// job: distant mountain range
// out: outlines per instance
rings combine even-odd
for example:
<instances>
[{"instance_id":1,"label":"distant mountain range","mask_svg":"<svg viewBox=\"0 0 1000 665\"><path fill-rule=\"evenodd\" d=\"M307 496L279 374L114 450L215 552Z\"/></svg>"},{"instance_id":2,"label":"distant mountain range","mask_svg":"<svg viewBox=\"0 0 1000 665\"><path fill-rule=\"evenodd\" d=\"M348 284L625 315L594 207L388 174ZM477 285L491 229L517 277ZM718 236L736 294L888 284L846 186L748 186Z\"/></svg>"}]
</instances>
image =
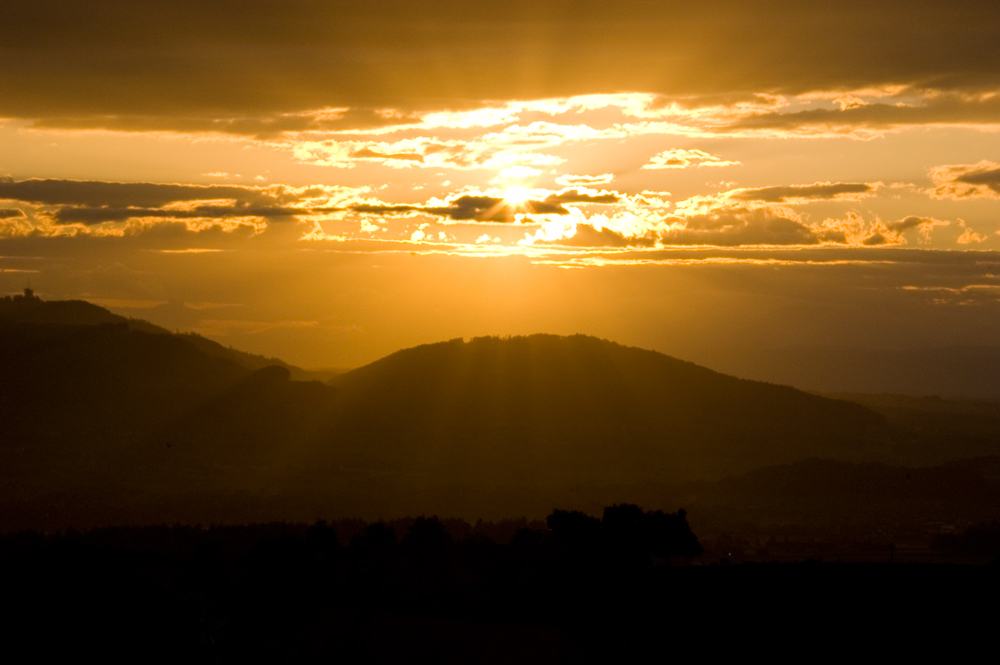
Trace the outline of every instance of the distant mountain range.
<instances>
[{"instance_id":1,"label":"distant mountain range","mask_svg":"<svg viewBox=\"0 0 1000 665\"><path fill-rule=\"evenodd\" d=\"M404 350L324 383L285 363L233 350L196 335L179 334L78 301L44 302L32 297L0 298L0 528L162 521L236 521L354 515L371 518L429 511L471 517L545 514L555 506L576 507L626 501L674 510L682 503L724 513L726 505L756 506L755 519L799 514L766 498L783 488L825 513L836 513L837 500L821 482L802 482L822 469L835 469L840 478L900 477L899 464L942 464L1000 452L1000 415L986 406L942 407L943 399L925 408L905 398L813 395L793 388L734 378L664 355L581 335L461 339ZM988 513L997 495L991 488L955 504ZM925 472L922 482L952 482L962 474ZM965 488L978 472L975 465L961 477ZM802 465L821 457L837 467Z\"/></svg>"}]
</instances>

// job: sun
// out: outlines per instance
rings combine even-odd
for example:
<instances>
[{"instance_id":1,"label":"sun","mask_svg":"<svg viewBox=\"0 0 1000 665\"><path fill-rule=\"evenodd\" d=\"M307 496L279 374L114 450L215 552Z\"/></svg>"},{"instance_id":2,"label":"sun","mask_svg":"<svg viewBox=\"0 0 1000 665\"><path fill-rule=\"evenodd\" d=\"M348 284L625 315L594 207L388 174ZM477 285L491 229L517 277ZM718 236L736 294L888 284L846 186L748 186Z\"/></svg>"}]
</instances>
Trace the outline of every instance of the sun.
<instances>
[{"instance_id":1,"label":"sun","mask_svg":"<svg viewBox=\"0 0 1000 665\"><path fill-rule=\"evenodd\" d=\"M507 188L504 194L503 201L508 207L515 208L520 208L524 206L531 196L531 191L526 188L518 186Z\"/></svg>"}]
</instances>

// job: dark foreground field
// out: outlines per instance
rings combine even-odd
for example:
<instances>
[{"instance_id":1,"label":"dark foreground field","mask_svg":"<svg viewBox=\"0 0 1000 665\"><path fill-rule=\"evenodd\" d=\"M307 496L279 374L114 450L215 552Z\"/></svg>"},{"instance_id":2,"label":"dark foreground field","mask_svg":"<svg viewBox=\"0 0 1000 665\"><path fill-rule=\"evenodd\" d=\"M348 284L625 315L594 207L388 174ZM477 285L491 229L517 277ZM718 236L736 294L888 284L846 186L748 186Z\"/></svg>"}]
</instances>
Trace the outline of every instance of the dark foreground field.
<instances>
[{"instance_id":1,"label":"dark foreground field","mask_svg":"<svg viewBox=\"0 0 1000 665\"><path fill-rule=\"evenodd\" d=\"M554 513L545 525L513 522L477 526L459 540L450 536L458 524L417 518L398 539L392 525L339 522L336 526L279 524L213 528L171 527L122 528L44 536L36 533L10 534L0 541L6 649L43 663L57 657L97 656L104 661L167 663L343 662L348 663L575 663L648 662L767 653L777 658L866 653L897 657L907 651L946 648L952 655L993 638L1000 587L1000 565L823 562L811 559L794 563L709 561L680 514L653 516L627 509L600 521L577 513Z\"/></svg>"}]
</instances>

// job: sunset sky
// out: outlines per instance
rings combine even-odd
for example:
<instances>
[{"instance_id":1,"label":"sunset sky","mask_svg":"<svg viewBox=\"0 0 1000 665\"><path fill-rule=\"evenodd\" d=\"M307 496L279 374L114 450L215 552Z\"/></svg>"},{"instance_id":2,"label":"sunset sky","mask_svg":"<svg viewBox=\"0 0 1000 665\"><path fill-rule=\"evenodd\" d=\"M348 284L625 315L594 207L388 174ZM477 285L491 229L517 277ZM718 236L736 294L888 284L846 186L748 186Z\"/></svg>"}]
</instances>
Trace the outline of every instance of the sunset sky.
<instances>
[{"instance_id":1,"label":"sunset sky","mask_svg":"<svg viewBox=\"0 0 1000 665\"><path fill-rule=\"evenodd\" d=\"M86 299L114 311L312 368L357 366L403 347L463 336L544 332L591 334L724 368L726 355L794 347L894 349L996 345L1000 304L1000 2L617 2L231 0L227 1L3 0L0 23L0 294L18 293L30 282L43 299Z\"/></svg>"}]
</instances>

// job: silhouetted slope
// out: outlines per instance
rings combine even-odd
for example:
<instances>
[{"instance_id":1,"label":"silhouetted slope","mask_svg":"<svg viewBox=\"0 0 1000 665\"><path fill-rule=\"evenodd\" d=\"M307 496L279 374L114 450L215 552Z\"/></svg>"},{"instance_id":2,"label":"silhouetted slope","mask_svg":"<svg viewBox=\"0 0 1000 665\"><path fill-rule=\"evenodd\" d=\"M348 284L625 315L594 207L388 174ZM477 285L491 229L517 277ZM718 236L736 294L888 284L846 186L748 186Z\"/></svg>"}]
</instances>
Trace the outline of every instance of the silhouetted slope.
<instances>
[{"instance_id":1,"label":"silhouetted slope","mask_svg":"<svg viewBox=\"0 0 1000 665\"><path fill-rule=\"evenodd\" d=\"M143 320L123 317L115 314L106 309L85 301L78 300L60 301L45 301L35 297L14 296L0 299L0 322L49 325L89 326L124 323L132 330L161 334L170 334L167 330Z\"/></svg>"},{"instance_id":2,"label":"silhouetted slope","mask_svg":"<svg viewBox=\"0 0 1000 665\"><path fill-rule=\"evenodd\" d=\"M255 371L274 366L282 367L288 371L291 379L295 381L310 381L316 379L326 378L329 373L325 372L314 373L287 363L279 359L267 357L249 353L228 347L194 333L178 333L178 336L192 344L207 356L231 360L250 370Z\"/></svg>"},{"instance_id":3,"label":"silhouetted slope","mask_svg":"<svg viewBox=\"0 0 1000 665\"><path fill-rule=\"evenodd\" d=\"M128 330L125 324L82 326L24 324L0 326L0 422L4 423L0 446L4 454L7 472L23 463L36 469L35 480L55 485L56 477L46 474L46 467L93 468L99 471L116 462L112 453L143 444L161 428L246 374L247 370L230 360L208 357L179 337Z\"/></svg>"},{"instance_id":4,"label":"silhouetted slope","mask_svg":"<svg viewBox=\"0 0 1000 665\"><path fill-rule=\"evenodd\" d=\"M191 336L137 331L124 322L83 325L9 323L0 325L0 496L7 498L45 493L64 493L72 504L84 494L139 490L167 492L252 490L273 486L289 458L329 415L337 390L318 382L291 382L289 369L273 366L252 372L229 355L204 353L204 345L191 343Z\"/></svg>"},{"instance_id":5,"label":"silhouetted slope","mask_svg":"<svg viewBox=\"0 0 1000 665\"><path fill-rule=\"evenodd\" d=\"M108 324L125 324L129 330L158 334L172 335L171 331L144 320L117 315L104 308L85 301L76 300L62 301L46 301L36 297L15 296L0 299L0 323L82 326L92 326ZM270 358L233 349L193 333L178 333L178 335L208 356L232 361L252 371L271 366L282 366L289 370L294 380L308 380L314 378L309 372L274 358Z\"/></svg>"},{"instance_id":6,"label":"silhouetted slope","mask_svg":"<svg viewBox=\"0 0 1000 665\"><path fill-rule=\"evenodd\" d=\"M318 381L292 381L289 370L278 366L271 366L254 372L212 397L164 433L161 442L169 442L173 450L198 460L204 465L224 472L214 487L255 491L284 489L277 486L287 464L303 460L303 443L313 440L320 429L329 419L336 403L337 390Z\"/></svg>"},{"instance_id":7,"label":"silhouetted slope","mask_svg":"<svg viewBox=\"0 0 1000 665\"><path fill-rule=\"evenodd\" d=\"M733 378L663 355L584 336L460 340L405 350L342 376L333 387L316 382L295 382L286 368L268 367L253 372L230 358L208 355L187 336L131 331L126 323L75 326L10 323L0 326L0 528L126 523L225 522L358 515L370 518L423 512L494 518L538 514L556 504L577 510L626 501L672 510L682 505L724 519L844 521L856 515L877 523L880 515L909 520L967 514L988 520L997 500L995 477L985 477L980 466L919 471L890 466L901 448L914 445L866 407L782 387ZM840 461L803 461L818 456Z\"/></svg>"},{"instance_id":8,"label":"silhouetted slope","mask_svg":"<svg viewBox=\"0 0 1000 665\"><path fill-rule=\"evenodd\" d=\"M812 456L865 457L884 444L889 431L882 418L858 405L819 397L790 388L737 379L651 351L632 348L585 336L564 337L536 335L509 339L477 338L466 344L459 340L407 349L340 377L335 383L344 393L336 428L331 435L330 453L356 466L381 471L419 470L437 479L535 483L633 480L723 473Z\"/></svg>"}]
</instances>

